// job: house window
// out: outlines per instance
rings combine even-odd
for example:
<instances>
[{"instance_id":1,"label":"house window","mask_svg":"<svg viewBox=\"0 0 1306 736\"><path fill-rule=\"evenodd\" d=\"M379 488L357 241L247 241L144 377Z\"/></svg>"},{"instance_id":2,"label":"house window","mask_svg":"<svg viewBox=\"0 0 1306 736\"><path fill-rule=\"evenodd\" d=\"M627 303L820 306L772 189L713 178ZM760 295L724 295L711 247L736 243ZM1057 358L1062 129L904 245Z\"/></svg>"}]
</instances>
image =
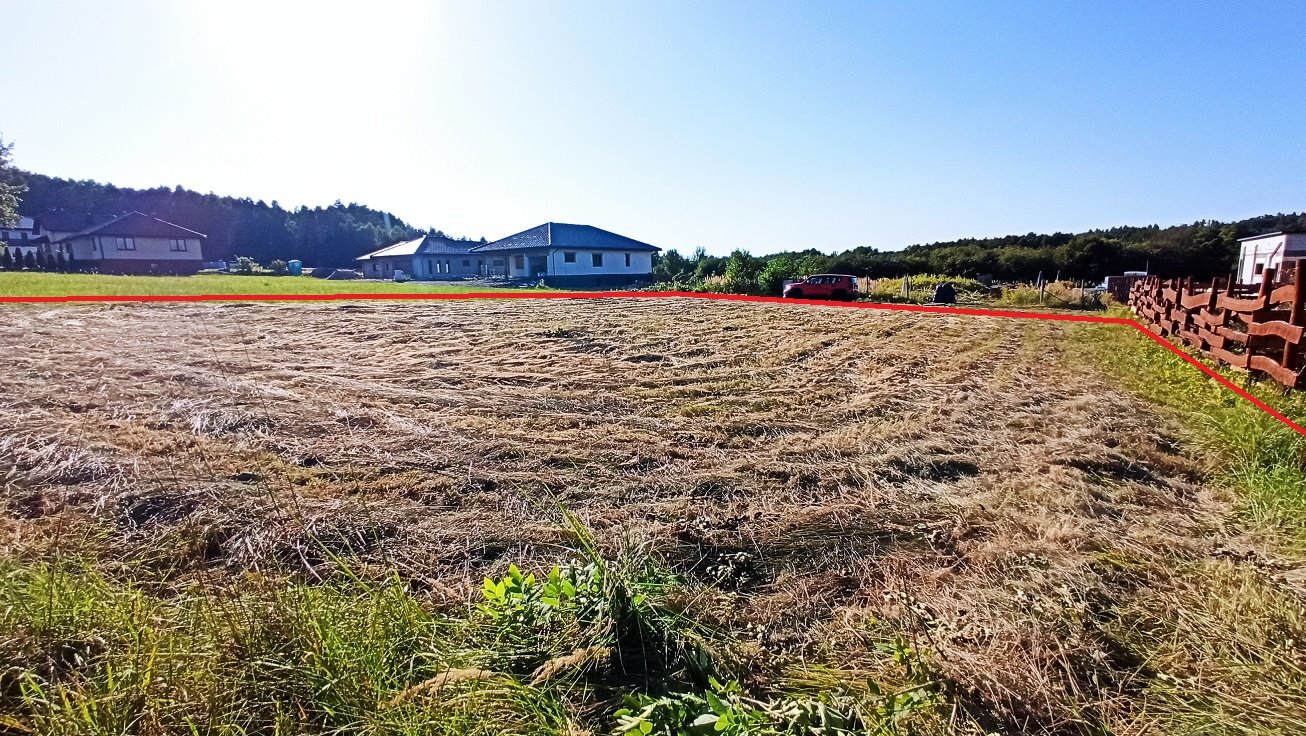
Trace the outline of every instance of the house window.
<instances>
[{"instance_id":1,"label":"house window","mask_svg":"<svg viewBox=\"0 0 1306 736\"><path fill-rule=\"evenodd\" d=\"M116 237L115 240L116 249L120 251L132 250L136 249L133 238Z\"/></svg>"},{"instance_id":2,"label":"house window","mask_svg":"<svg viewBox=\"0 0 1306 736\"><path fill-rule=\"evenodd\" d=\"M170 239L170 250L174 252L183 252L187 250L187 242L183 239Z\"/></svg>"},{"instance_id":3,"label":"house window","mask_svg":"<svg viewBox=\"0 0 1306 736\"><path fill-rule=\"evenodd\" d=\"M525 269L524 255L515 255L514 258L514 267L518 269Z\"/></svg>"},{"instance_id":4,"label":"house window","mask_svg":"<svg viewBox=\"0 0 1306 736\"><path fill-rule=\"evenodd\" d=\"M593 267L602 267L603 263L602 253L596 252L591 254L592 256L592 263Z\"/></svg>"},{"instance_id":5,"label":"house window","mask_svg":"<svg viewBox=\"0 0 1306 736\"><path fill-rule=\"evenodd\" d=\"M504 267L505 263L504 259L494 259L492 265L496 267Z\"/></svg>"},{"instance_id":6,"label":"house window","mask_svg":"<svg viewBox=\"0 0 1306 736\"><path fill-rule=\"evenodd\" d=\"M1264 269L1265 265L1264 263L1256 263L1254 269L1254 274L1258 275L1262 274Z\"/></svg>"},{"instance_id":7,"label":"house window","mask_svg":"<svg viewBox=\"0 0 1306 736\"><path fill-rule=\"evenodd\" d=\"M631 253L625 253L624 255L625 263L625 267L631 267Z\"/></svg>"},{"instance_id":8,"label":"house window","mask_svg":"<svg viewBox=\"0 0 1306 736\"><path fill-rule=\"evenodd\" d=\"M576 263L576 252L564 252L564 263Z\"/></svg>"},{"instance_id":9,"label":"house window","mask_svg":"<svg viewBox=\"0 0 1306 736\"><path fill-rule=\"evenodd\" d=\"M464 259L463 262L463 266L466 267L470 267L471 263L469 259Z\"/></svg>"}]
</instances>

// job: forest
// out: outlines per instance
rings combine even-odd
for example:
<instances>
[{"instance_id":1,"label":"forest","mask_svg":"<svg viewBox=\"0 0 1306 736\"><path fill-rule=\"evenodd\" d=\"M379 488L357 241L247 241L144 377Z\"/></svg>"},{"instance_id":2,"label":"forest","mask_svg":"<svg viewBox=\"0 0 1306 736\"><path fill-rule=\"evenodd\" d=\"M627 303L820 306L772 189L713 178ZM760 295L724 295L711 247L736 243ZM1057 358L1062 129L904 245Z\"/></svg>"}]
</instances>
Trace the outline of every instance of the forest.
<instances>
[{"instance_id":1,"label":"forest","mask_svg":"<svg viewBox=\"0 0 1306 736\"><path fill-rule=\"evenodd\" d=\"M865 245L840 252L811 248L760 256L750 255L748 244L740 244L730 256L711 256L701 248L686 255L666 248L656 261L654 279L660 283L691 284L713 276L752 286L747 290L770 291L784 279L807 273L835 272L873 278L929 273L1027 282L1037 278L1094 281L1127 270L1144 270L1164 276L1191 276L1204 279L1229 273L1236 265L1239 238L1272 231L1306 229L1306 213L1279 213L1230 222L1210 220L1171 226L1125 226L1079 233L1026 234L984 239L974 238L914 245L895 251ZM391 213L355 203L288 209L278 203L201 193L182 188L131 189L90 181L77 181L15 170L12 178L22 188L19 212L30 217L54 211L115 215L135 209L207 234L205 253L210 260L231 260L243 255L262 263L299 258L307 266L350 266L358 255L422 233Z\"/></svg>"},{"instance_id":2,"label":"forest","mask_svg":"<svg viewBox=\"0 0 1306 736\"><path fill-rule=\"evenodd\" d=\"M653 277L662 283L693 284L719 276L731 291L776 292L783 279L811 273L844 273L872 279L920 274L938 274L1012 282L1030 282L1042 275L1045 280L1100 281L1106 276L1129 270L1143 270L1163 276L1192 276L1201 280L1228 274L1236 267L1239 238L1270 232L1306 230L1306 213L1262 215L1234 222L1205 221L1173 226L1118 227L1081 233L1028 234L982 239L973 238L909 246L898 251L883 251L870 246L826 254L814 248L755 257L742 248L725 257L710 256L700 249L687 256L673 250L662 253ZM729 286L753 283L752 289Z\"/></svg>"},{"instance_id":3,"label":"forest","mask_svg":"<svg viewBox=\"0 0 1306 736\"><path fill-rule=\"evenodd\" d=\"M422 233L396 216L360 204L335 202L331 206L284 208L279 203L201 193L182 188L131 189L90 181L78 181L19 171L14 178L27 189L20 194L19 213L32 218L53 211L111 216L131 211L139 211L205 234L205 259L231 261L243 256L265 264L271 261L297 259L310 266L350 266L359 255Z\"/></svg>"}]
</instances>

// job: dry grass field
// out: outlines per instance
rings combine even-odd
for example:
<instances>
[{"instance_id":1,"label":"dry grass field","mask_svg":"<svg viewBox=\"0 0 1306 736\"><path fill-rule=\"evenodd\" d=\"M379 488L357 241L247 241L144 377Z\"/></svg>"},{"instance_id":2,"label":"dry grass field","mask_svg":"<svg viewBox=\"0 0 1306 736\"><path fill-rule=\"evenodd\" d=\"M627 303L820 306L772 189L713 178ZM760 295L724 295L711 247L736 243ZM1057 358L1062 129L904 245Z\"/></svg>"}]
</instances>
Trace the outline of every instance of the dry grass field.
<instances>
[{"instance_id":1,"label":"dry grass field","mask_svg":"<svg viewBox=\"0 0 1306 736\"><path fill-rule=\"evenodd\" d=\"M273 733L365 732L604 733L636 723L614 717L624 694L656 716L676 703L700 704L729 733L1045 732L1050 733L1286 732L1306 724L1306 663L1301 560L1241 514L1245 504L1179 415L1138 394L1088 356L1101 329L1060 324L768 304L613 299L587 301L10 307L0 321L0 471L6 473L0 535L8 610L0 627L0 732ZM445 633L362 676L347 666L301 692L265 690L234 711L215 702L255 681L291 675L224 649L224 639L281 629L249 623L267 605L232 602L204 640L187 613L198 599L285 602L286 591L332 590L351 599L396 588L414 617ZM509 564L541 576L579 560L639 572L630 610L656 612L664 652L641 651L619 620L601 646L566 629L526 662L498 656L506 639L448 631L490 615L483 579L510 580ZM141 633L116 640L96 610L116 609L166 642L141 655ZM330 624L280 621L309 652L328 651ZM199 673L154 665L192 646L213 661ZM811 725L792 714L818 701L841 713ZM321 704L351 682L350 708ZM709 699L676 701L676 693L716 689ZM574 668L556 687L545 674ZM80 588L105 596L77 604Z\"/></svg>"}]
</instances>

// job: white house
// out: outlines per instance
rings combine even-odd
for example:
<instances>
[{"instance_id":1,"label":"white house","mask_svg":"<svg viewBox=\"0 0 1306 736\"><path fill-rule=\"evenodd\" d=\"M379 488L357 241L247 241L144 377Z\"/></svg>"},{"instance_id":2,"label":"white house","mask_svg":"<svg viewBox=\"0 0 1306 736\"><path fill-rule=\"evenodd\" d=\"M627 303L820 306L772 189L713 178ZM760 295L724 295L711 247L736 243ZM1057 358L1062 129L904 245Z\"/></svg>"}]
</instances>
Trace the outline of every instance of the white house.
<instances>
[{"instance_id":1,"label":"white house","mask_svg":"<svg viewBox=\"0 0 1306 736\"><path fill-rule=\"evenodd\" d=\"M1242 284L1260 284L1261 275L1266 268L1281 270L1285 262L1295 262L1306 257L1306 233L1274 232L1240 239L1240 253L1237 274L1238 282Z\"/></svg>"},{"instance_id":2,"label":"white house","mask_svg":"<svg viewBox=\"0 0 1306 736\"><path fill-rule=\"evenodd\" d=\"M401 270L414 279L429 280L453 279L476 276L505 275L505 257L469 253L478 243L472 241L458 240L436 235L426 235L415 239L398 243L361 256L358 260L365 277L387 279L392 278L396 270Z\"/></svg>"},{"instance_id":3,"label":"white house","mask_svg":"<svg viewBox=\"0 0 1306 736\"><path fill-rule=\"evenodd\" d=\"M116 274L195 274L203 265L202 248L206 235L139 212L131 212L111 218L98 218L90 216L54 213L35 218L34 227L36 243L50 258L61 252L73 269Z\"/></svg>"},{"instance_id":4,"label":"white house","mask_svg":"<svg viewBox=\"0 0 1306 736\"><path fill-rule=\"evenodd\" d=\"M651 280L653 254L659 251L658 247L592 226L557 223L546 223L494 242L474 247L470 253L475 256L506 258L506 276L516 279L540 279L552 286L573 287L623 286Z\"/></svg>"},{"instance_id":5,"label":"white house","mask_svg":"<svg viewBox=\"0 0 1306 736\"><path fill-rule=\"evenodd\" d=\"M8 248L12 255L25 255L30 252L34 253L36 249L33 218L21 216L15 224L6 226L0 224L0 247Z\"/></svg>"}]
</instances>

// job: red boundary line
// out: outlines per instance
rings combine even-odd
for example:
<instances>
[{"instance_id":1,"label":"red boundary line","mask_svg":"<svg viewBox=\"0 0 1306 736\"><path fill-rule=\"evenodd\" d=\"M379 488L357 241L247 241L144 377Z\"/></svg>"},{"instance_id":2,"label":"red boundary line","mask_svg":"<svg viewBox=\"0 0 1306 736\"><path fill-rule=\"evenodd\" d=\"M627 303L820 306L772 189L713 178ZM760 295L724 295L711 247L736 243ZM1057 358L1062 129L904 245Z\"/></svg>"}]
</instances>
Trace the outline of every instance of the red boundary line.
<instances>
[{"instance_id":1,"label":"red boundary line","mask_svg":"<svg viewBox=\"0 0 1306 736\"><path fill-rule=\"evenodd\" d=\"M672 297L770 303L818 305L896 311L1122 325L1129 325L1305 438L1306 429L1211 368L1133 319L1062 313L1048 313L956 307L865 302L843 303L803 299L689 292L548 292L496 291L490 292L439 293L319 294L110 295L24 296L0 296L0 303L58 303L268 301L410 300L415 301L523 298L544 299L655 298Z\"/></svg>"}]
</instances>

